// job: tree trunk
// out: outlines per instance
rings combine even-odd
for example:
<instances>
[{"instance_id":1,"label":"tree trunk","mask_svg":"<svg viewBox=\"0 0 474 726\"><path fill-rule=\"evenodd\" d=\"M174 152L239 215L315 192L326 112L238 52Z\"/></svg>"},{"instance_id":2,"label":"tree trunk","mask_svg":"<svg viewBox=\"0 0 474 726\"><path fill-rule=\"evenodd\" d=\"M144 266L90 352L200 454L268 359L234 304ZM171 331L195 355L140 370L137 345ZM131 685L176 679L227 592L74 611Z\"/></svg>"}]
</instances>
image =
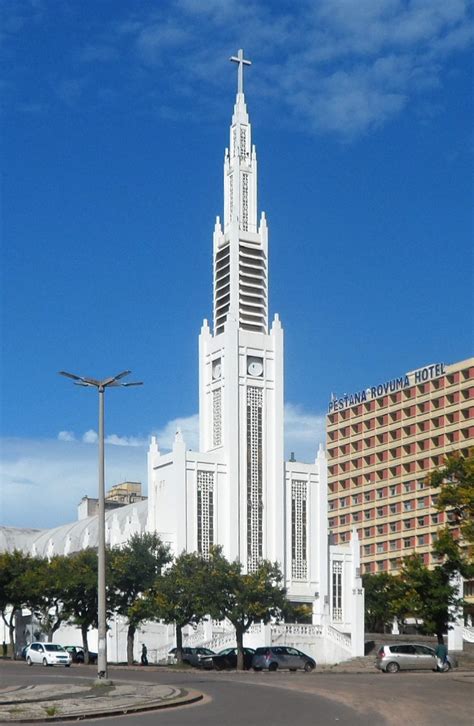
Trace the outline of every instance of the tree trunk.
<instances>
[{"instance_id":1,"label":"tree trunk","mask_svg":"<svg viewBox=\"0 0 474 726\"><path fill-rule=\"evenodd\" d=\"M84 651L84 664L88 664L89 662L88 638L88 626L84 624L81 625L82 643Z\"/></svg>"},{"instance_id":2,"label":"tree trunk","mask_svg":"<svg viewBox=\"0 0 474 726\"><path fill-rule=\"evenodd\" d=\"M438 644L444 644L444 637L442 632L439 632L435 635L437 635L437 638Z\"/></svg>"},{"instance_id":3,"label":"tree trunk","mask_svg":"<svg viewBox=\"0 0 474 726\"><path fill-rule=\"evenodd\" d=\"M182 640L182 626L176 623L176 661L178 665L183 665Z\"/></svg>"},{"instance_id":4,"label":"tree trunk","mask_svg":"<svg viewBox=\"0 0 474 726\"><path fill-rule=\"evenodd\" d=\"M127 634L127 665L133 665L134 638L136 630L135 625L129 623Z\"/></svg>"},{"instance_id":5,"label":"tree trunk","mask_svg":"<svg viewBox=\"0 0 474 726\"><path fill-rule=\"evenodd\" d=\"M16 656L15 629L15 615L17 611L13 610L9 620L8 626L9 630L11 650L11 659L16 660Z\"/></svg>"},{"instance_id":6,"label":"tree trunk","mask_svg":"<svg viewBox=\"0 0 474 726\"><path fill-rule=\"evenodd\" d=\"M244 668L243 638L244 630L241 625L236 625L235 628L236 632L237 654L237 670L243 670Z\"/></svg>"}]
</instances>

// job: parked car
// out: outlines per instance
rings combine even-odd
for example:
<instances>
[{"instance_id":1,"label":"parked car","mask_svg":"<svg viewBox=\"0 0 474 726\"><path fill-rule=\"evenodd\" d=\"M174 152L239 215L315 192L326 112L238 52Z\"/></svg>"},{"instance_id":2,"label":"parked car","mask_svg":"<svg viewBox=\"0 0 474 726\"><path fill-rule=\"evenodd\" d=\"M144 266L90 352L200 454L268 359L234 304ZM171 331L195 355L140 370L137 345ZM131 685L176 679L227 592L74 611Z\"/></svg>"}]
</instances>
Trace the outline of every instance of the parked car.
<instances>
[{"instance_id":1,"label":"parked car","mask_svg":"<svg viewBox=\"0 0 474 726\"><path fill-rule=\"evenodd\" d=\"M66 651L71 655L72 661L74 663L84 663L85 659L85 652L83 646L64 646ZM89 651L89 664L97 664L97 653Z\"/></svg>"},{"instance_id":2,"label":"parked car","mask_svg":"<svg viewBox=\"0 0 474 726\"><path fill-rule=\"evenodd\" d=\"M39 664L46 666L61 665L66 667L70 667L72 660L71 656L61 645L47 642L46 643L34 642L28 647L26 654L26 661L28 665Z\"/></svg>"},{"instance_id":3,"label":"parked car","mask_svg":"<svg viewBox=\"0 0 474 726\"><path fill-rule=\"evenodd\" d=\"M204 658L212 657L215 653L210 649L203 647L186 647L188 646L182 648L183 658L183 663L195 667L200 667ZM168 656L168 664L176 664L176 655L177 647L170 649Z\"/></svg>"},{"instance_id":4,"label":"parked car","mask_svg":"<svg viewBox=\"0 0 474 726\"><path fill-rule=\"evenodd\" d=\"M271 671L275 671L279 669L288 669L291 671L295 671L300 668L307 672L312 671L316 666L315 660L311 657L293 647L283 646L273 646L269 647L261 647L256 649L252 662L252 666L255 671L260 671L264 669Z\"/></svg>"},{"instance_id":5,"label":"parked car","mask_svg":"<svg viewBox=\"0 0 474 726\"><path fill-rule=\"evenodd\" d=\"M401 670L438 670L435 649L425 645L413 643L398 643L396 644L382 645L377 652L375 664L376 668L384 672L395 673ZM446 663L442 671L447 672L452 668L457 667L457 660L452 656L448 654Z\"/></svg>"},{"instance_id":6,"label":"parked car","mask_svg":"<svg viewBox=\"0 0 474 726\"><path fill-rule=\"evenodd\" d=\"M215 670L236 669L237 665L237 648L228 647L224 649L217 654L211 656L203 657L201 662L202 668L214 668ZM243 647L244 661L244 669L250 669L255 651L254 649Z\"/></svg>"},{"instance_id":7,"label":"parked car","mask_svg":"<svg viewBox=\"0 0 474 726\"><path fill-rule=\"evenodd\" d=\"M25 646L23 646L20 652L20 658L24 660L26 660L26 653L30 645L28 642Z\"/></svg>"}]
</instances>

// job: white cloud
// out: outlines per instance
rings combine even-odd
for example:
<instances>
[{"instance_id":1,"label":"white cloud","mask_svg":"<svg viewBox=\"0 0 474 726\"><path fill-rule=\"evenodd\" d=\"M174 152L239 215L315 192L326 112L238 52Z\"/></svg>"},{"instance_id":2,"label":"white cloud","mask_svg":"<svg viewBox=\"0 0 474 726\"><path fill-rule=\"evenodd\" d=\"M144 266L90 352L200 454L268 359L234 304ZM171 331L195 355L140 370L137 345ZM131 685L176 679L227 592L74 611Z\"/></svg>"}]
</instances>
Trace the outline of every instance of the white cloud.
<instances>
[{"instance_id":1,"label":"white cloud","mask_svg":"<svg viewBox=\"0 0 474 726\"><path fill-rule=\"evenodd\" d=\"M286 11L259 0L243 4L235 0L208 0L198 3L188 0L171 0L158 11L142 13L139 20L128 24L127 40L140 62L150 65L166 64L176 92L188 91L194 77L196 82L190 93L199 93L201 99L209 98L212 87L221 83L226 69L222 59L243 45L259 64L259 70L253 81L261 96L287 107L291 117L313 130L334 132L349 137L362 133L395 117L407 106L441 83L443 74L443 64L448 54L464 50L473 42L471 3L467 0L338 0L300 1Z\"/></svg>"},{"instance_id":2,"label":"white cloud","mask_svg":"<svg viewBox=\"0 0 474 726\"><path fill-rule=\"evenodd\" d=\"M89 445L98 443L96 431L88 430L80 440L72 431L61 431L56 439L33 440L14 438L0 440L1 448L0 472L2 483L0 498L0 523L6 525L44 528L58 525L75 520L77 504L84 495L94 496L97 489L97 447ZM107 437L106 456L106 488L125 480L141 481L146 489L146 450L148 439L144 437L122 436L112 434ZM325 416L308 412L298 405L286 404L285 409L285 458L293 451L297 460L314 461L319 443L324 441ZM155 432L162 450L171 450L176 431L180 429L187 447L198 451L199 427L198 414L174 419Z\"/></svg>"},{"instance_id":3,"label":"white cloud","mask_svg":"<svg viewBox=\"0 0 474 726\"><path fill-rule=\"evenodd\" d=\"M75 440L75 436L73 432L69 431L60 431L58 434L57 439L60 441L73 441Z\"/></svg>"},{"instance_id":4,"label":"white cloud","mask_svg":"<svg viewBox=\"0 0 474 726\"><path fill-rule=\"evenodd\" d=\"M85 443L96 443L98 439L98 435L97 434L94 430L90 429L84 433L82 437L82 441Z\"/></svg>"}]
</instances>

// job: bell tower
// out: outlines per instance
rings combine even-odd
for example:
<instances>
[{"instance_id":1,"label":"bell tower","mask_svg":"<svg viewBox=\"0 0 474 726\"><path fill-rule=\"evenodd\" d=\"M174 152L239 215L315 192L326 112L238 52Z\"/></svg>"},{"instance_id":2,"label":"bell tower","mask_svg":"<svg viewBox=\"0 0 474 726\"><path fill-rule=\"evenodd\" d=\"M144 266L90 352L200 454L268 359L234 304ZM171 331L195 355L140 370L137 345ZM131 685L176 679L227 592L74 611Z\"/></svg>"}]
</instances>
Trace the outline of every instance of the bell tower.
<instances>
[{"instance_id":1,"label":"bell tower","mask_svg":"<svg viewBox=\"0 0 474 726\"><path fill-rule=\"evenodd\" d=\"M200 337L200 448L202 452L219 451L228 473L225 491L219 493L221 511L227 523L223 536L227 557L240 559L251 572L262 558L284 562L283 532L284 527L283 404L283 331L277 315L268 329L268 230L265 215L257 222L257 158L243 90L243 71L250 63L240 51L229 60L238 63L238 85L229 134L229 145L224 154L224 204L223 225L217 217L213 239L213 330L205 320Z\"/></svg>"}]
</instances>

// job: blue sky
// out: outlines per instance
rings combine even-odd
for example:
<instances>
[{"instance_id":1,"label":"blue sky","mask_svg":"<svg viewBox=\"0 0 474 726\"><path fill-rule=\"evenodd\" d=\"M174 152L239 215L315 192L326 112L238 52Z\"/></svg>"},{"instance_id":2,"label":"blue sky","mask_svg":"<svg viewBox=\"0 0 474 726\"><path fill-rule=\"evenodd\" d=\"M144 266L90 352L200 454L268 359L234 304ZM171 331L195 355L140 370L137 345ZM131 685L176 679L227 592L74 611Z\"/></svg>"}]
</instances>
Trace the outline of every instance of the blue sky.
<instances>
[{"instance_id":1,"label":"blue sky","mask_svg":"<svg viewBox=\"0 0 474 726\"><path fill-rule=\"evenodd\" d=\"M246 72L245 89L259 161L259 207L267 213L270 233L270 309L281 316L286 338L286 452L309 461L324 435L324 417L330 394L357 391L431 362L454 362L472 355L472 75L473 4L464 0L302 0L298 1L163 0L159 2L108 0L3 0L0 4L3 109L1 443L2 465L1 522L14 526L51 526L73 519L79 497L96 492L96 393L73 386L56 374L61 369L102 377L129 367L144 388L111 391L107 401L107 485L125 478L145 480L146 442L153 432L167 449L179 424L191 449L197 445L197 338L203 317L211 318L212 231L216 214L222 214L222 164L236 87L236 69L227 59L242 46L254 65Z\"/></svg>"}]
</instances>

